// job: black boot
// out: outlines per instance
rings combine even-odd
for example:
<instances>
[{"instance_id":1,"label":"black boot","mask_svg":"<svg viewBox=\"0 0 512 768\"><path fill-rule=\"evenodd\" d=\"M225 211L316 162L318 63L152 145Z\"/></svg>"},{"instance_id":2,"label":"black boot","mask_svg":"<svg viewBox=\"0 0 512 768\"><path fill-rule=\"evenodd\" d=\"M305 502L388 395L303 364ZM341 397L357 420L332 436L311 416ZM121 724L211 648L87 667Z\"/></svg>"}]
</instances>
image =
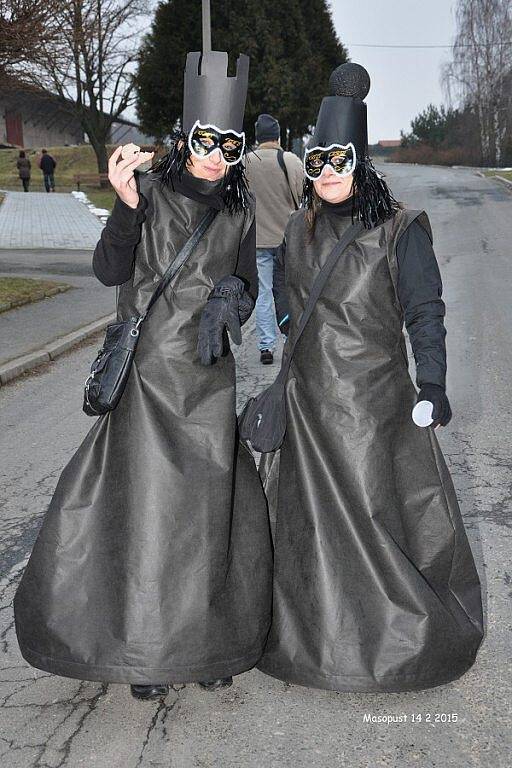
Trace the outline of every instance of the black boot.
<instances>
[{"instance_id":1,"label":"black boot","mask_svg":"<svg viewBox=\"0 0 512 768\"><path fill-rule=\"evenodd\" d=\"M273 353L271 350L265 349L260 351L260 362L265 365L273 364Z\"/></svg>"},{"instance_id":2,"label":"black boot","mask_svg":"<svg viewBox=\"0 0 512 768\"><path fill-rule=\"evenodd\" d=\"M203 689L211 691L215 690L222 687L230 687L233 682L232 677L228 677L207 681L201 681L198 683Z\"/></svg>"},{"instance_id":3,"label":"black boot","mask_svg":"<svg viewBox=\"0 0 512 768\"><path fill-rule=\"evenodd\" d=\"M165 698L169 692L169 684L150 684L148 685L131 685L130 687L132 696L137 699L140 700L148 701Z\"/></svg>"}]
</instances>

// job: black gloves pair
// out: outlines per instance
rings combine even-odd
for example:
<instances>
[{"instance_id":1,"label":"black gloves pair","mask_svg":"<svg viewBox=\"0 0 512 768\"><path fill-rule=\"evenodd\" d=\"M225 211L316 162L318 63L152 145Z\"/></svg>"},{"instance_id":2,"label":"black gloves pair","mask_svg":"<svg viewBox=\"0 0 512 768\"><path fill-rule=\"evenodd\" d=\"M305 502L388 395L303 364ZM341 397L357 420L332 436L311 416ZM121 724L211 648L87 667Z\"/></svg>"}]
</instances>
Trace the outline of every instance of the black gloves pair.
<instances>
[{"instance_id":1,"label":"black gloves pair","mask_svg":"<svg viewBox=\"0 0 512 768\"><path fill-rule=\"evenodd\" d=\"M433 422L431 426L434 428L439 425L446 426L452 418L452 413L449 401L444 390L441 386L432 384L423 384L418 395L418 402L424 400L433 403L433 410L432 414Z\"/></svg>"},{"instance_id":2,"label":"black gloves pair","mask_svg":"<svg viewBox=\"0 0 512 768\"><path fill-rule=\"evenodd\" d=\"M197 350L202 364L207 366L213 364L217 358L221 357L225 348L225 335L228 330L234 344L240 345L242 340L241 331L241 326L250 316L254 307L254 300L245 290L244 282L238 277L230 275L223 278L215 285L210 294L200 320Z\"/></svg>"}]
</instances>

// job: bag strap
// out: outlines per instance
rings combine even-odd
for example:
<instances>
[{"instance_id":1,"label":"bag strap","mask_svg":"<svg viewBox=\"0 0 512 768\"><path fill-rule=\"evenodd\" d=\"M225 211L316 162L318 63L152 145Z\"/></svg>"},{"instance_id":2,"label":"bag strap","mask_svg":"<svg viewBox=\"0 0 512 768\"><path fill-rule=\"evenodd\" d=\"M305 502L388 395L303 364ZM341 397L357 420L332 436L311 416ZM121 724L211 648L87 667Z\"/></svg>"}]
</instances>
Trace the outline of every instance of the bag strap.
<instances>
[{"instance_id":1,"label":"bag strap","mask_svg":"<svg viewBox=\"0 0 512 768\"><path fill-rule=\"evenodd\" d=\"M289 188L292 199L293 205L294 203L295 210L298 210L298 205L292 190L290 183L288 172L285 161L284 156L284 152L281 147L277 151L277 159L280 166L285 176L287 184Z\"/></svg>"},{"instance_id":2,"label":"bag strap","mask_svg":"<svg viewBox=\"0 0 512 768\"><path fill-rule=\"evenodd\" d=\"M285 346L286 359L283 355L283 362L280 375L284 384L288 372L295 347L309 320L316 304L328 279L342 254L347 247L354 241L364 228L363 222L356 222L348 227L343 234L330 253L325 263L318 274L314 282L305 307L300 318L297 333L291 345L287 351Z\"/></svg>"},{"instance_id":3,"label":"bag strap","mask_svg":"<svg viewBox=\"0 0 512 768\"><path fill-rule=\"evenodd\" d=\"M138 325L144 320L152 307L165 290L172 279L181 268L190 256L209 227L217 215L218 210L210 208L206 213L201 220L190 237L180 250L175 258L167 268L159 283L153 293L150 299L143 315L139 317Z\"/></svg>"}]
</instances>

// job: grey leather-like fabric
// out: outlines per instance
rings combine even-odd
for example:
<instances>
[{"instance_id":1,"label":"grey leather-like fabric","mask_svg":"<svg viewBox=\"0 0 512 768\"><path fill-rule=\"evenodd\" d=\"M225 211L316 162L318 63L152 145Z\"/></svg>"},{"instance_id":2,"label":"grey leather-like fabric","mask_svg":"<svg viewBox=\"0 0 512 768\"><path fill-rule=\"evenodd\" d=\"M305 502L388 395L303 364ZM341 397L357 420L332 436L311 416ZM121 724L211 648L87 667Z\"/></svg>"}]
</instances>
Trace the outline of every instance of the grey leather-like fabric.
<instances>
[{"instance_id":1,"label":"grey leather-like fabric","mask_svg":"<svg viewBox=\"0 0 512 768\"><path fill-rule=\"evenodd\" d=\"M254 666L261 654L270 623L272 554L266 501L252 455L238 440L235 409L235 364L231 352L207 369L200 364L196 351L199 318L212 288L222 277L235 273L240 242L250 227L255 211L233 216L221 211L187 263L160 298L141 327L141 335L127 387L116 410L98 418L62 473L15 599L16 628L22 655L33 666L61 675L82 679L141 684L211 680L237 674ZM141 190L148 203L131 279L120 287L118 318L125 319L144 310L156 283L203 216L207 207L144 177Z\"/></svg>"},{"instance_id":2,"label":"grey leather-like fabric","mask_svg":"<svg viewBox=\"0 0 512 768\"><path fill-rule=\"evenodd\" d=\"M429 688L457 678L472 665L483 636L481 587L450 476L433 429L416 427L410 415L417 396L410 376L402 328L403 318L396 291L397 275L396 242L414 219L429 231L428 217L421 211L402 211L383 224L362 234L342 255L295 350L286 389L287 431L279 453L266 455L260 465L275 526L273 621L266 648L258 667L266 673L292 683L339 691L402 691ZM319 216L312 242L306 236L303 210L292 215L286 238L286 283L292 319L288 340L292 339L314 278L350 219Z\"/></svg>"}]
</instances>

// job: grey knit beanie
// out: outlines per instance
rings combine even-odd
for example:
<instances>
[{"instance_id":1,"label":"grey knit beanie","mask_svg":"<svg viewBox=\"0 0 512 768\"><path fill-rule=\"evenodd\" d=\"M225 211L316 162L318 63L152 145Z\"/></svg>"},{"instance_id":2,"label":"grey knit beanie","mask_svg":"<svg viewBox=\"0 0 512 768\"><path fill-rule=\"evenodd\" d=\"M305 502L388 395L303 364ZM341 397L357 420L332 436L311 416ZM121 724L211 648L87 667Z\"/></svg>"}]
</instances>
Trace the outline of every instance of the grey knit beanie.
<instances>
[{"instance_id":1,"label":"grey knit beanie","mask_svg":"<svg viewBox=\"0 0 512 768\"><path fill-rule=\"evenodd\" d=\"M269 141L279 141L280 135L280 126L278 121L272 116L268 114L260 114L255 125L255 137L258 144Z\"/></svg>"}]
</instances>

